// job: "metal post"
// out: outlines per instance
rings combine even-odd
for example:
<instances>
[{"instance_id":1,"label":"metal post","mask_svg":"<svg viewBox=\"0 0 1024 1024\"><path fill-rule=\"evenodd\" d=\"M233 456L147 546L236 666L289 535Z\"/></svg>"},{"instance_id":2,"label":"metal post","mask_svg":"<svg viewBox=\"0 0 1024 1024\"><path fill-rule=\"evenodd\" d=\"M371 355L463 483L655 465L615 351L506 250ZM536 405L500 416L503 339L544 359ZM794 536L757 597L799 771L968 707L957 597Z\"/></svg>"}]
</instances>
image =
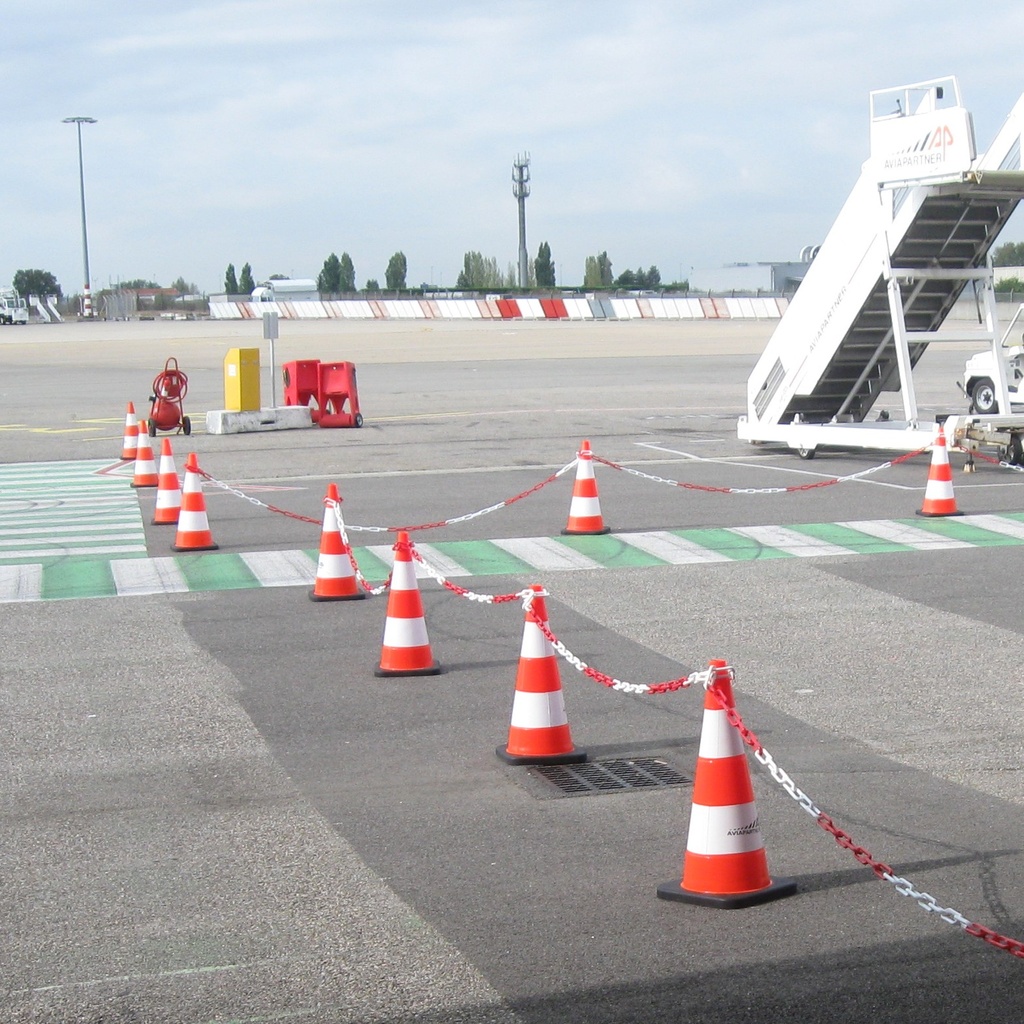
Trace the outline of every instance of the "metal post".
<instances>
[{"instance_id":1,"label":"metal post","mask_svg":"<svg viewBox=\"0 0 1024 1024\"><path fill-rule=\"evenodd\" d=\"M63 123L75 123L77 131L80 186L82 238L84 271L83 315L88 318L92 318L91 290L86 218L86 211L84 181L84 170L81 127L83 123L91 124L96 123L96 119L89 117L70 117L63 119Z\"/></svg>"}]
</instances>

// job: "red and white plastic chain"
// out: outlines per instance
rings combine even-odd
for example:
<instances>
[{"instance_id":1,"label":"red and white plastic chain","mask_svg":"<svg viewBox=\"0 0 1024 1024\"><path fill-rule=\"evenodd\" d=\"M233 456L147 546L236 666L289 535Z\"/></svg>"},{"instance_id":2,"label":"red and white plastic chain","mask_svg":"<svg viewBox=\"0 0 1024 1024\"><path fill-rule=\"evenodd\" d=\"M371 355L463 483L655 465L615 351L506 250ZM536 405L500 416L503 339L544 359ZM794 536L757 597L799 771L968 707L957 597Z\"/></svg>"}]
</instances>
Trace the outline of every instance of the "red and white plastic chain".
<instances>
[{"instance_id":1,"label":"red and white plastic chain","mask_svg":"<svg viewBox=\"0 0 1024 1024\"><path fill-rule=\"evenodd\" d=\"M532 589L503 595L491 595L474 592L453 583L426 562L415 548L414 542L409 541L407 547L412 558L422 566L426 574L446 589L458 596L474 602L489 604L501 604L525 598L525 594L533 594ZM396 541L393 548L396 552L406 547L405 543Z\"/></svg>"},{"instance_id":2,"label":"red and white plastic chain","mask_svg":"<svg viewBox=\"0 0 1024 1024\"><path fill-rule=\"evenodd\" d=\"M577 458L551 475L529 488L509 498L482 509L445 520L412 525L396 526L374 526L352 525L348 528L353 531L382 533L391 532L413 532L438 528L463 523L505 508L535 493L556 480L577 465Z\"/></svg>"},{"instance_id":3,"label":"red and white plastic chain","mask_svg":"<svg viewBox=\"0 0 1024 1024\"><path fill-rule=\"evenodd\" d=\"M299 521L316 525L321 525L319 520L280 508L261 501L213 477L208 473L199 468L198 473L206 481L216 487L226 491L254 505Z\"/></svg>"},{"instance_id":4,"label":"red and white plastic chain","mask_svg":"<svg viewBox=\"0 0 1024 1024\"><path fill-rule=\"evenodd\" d=\"M708 674L715 677L703 684L726 713L727 718L753 752L756 760L767 768L772 777L816 822L822 829L832 835L838 845L850 851L858 862L871 868L877 877L892 884L899 894L914 899L925 911L938 914L941 919L962 928L965 932L1024 960L1024 942L1006 937L982 925L970 921L953 908L943 907L928 893L917 890L910 881L895 874L890 866L875 859L869 851L859 845L827 815L819 809L805 793L796 786L792 778L778 766L771 754L763 747L758 738L745 724L735 708L730 706L722 693L714 684L717 672L728 672L732 680L736 677L733 668L724 668Z\"/></svg>"},{"instance_id":5,"label":"red and white plastic chain","mask_svg":"<svg viewBox=\"0 0 1024 1024\"><path fill-rule=\"evenodd\" d=\"M652 695L672 692L699 684L706 685L712 673L707 669L668 681L651 684L626 682L605 674L590 666L572 653L552 632L548 624L533 612L532 604L535 597L548 595L546 591L538 592L531 590L524 593L523 602L524 610L531 621L535 624L557 653L578 671L608 688L637 695Z\"/></svg>"},{"instance_id":6,"label":"red and white plastic chain","mask_svg":"<svg viewBox=\"0 0 1024 1024\"><path fill-rule=\"evenodd\" d=\"M989 455L979 450L968 449L961 446L951 448L951 450L963 452L976 459L980 459L994 465L1017 472L1024 472L1024 466L1017 465Z\"/></svg>"},{"instance_id":7,"label":"red and white plastic chain","mask_svg":"<svg viewBox=\"0 0 1024 1024\"><path fill-rule=\"evenodd\" d=\"M838 477L802 484L783 487L755 488L742 488L711 486L679 481L645 473L637 469L619 464L596 455L592 456L595 461L614 469L657 483L685 489L712 493L752 495L759 494L784 494L811 490L860 479L889 468L925 453L929 449L923 448L903 455L879 465L844 477Z\"/></svg>"},{"instance_id":8,"label":"red and white plastic chain","mask_svg":"<svg viewBox=\"0 0 1024 1024\"><path fill-rule=\"evenodd\" d=\"M334 515L345 551L351 562L354 574L358 583L366 592L372 596L380 595L390 588L391 580L391 572L382 584L375 586L367 581L360 570L348 537L339 502L325 496L323 502L324 506L333 510Z\"/></svg>"}]
</instances>

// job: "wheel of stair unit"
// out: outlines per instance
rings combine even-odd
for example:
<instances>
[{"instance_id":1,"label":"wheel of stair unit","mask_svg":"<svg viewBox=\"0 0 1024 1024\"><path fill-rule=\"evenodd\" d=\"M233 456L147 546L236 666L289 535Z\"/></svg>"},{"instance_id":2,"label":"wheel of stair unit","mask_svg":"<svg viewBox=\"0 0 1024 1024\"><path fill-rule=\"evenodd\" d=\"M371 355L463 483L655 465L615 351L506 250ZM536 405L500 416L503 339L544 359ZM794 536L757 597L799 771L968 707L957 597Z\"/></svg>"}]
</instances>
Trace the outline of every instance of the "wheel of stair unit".
<instances>
[{"instance_id":1,"label":"wheel of stair unit","mask_svg":"<svg viewBox=\"0 0 1024 1024\"><path fill-rule=\"evenodd\" d=\"M991 414L998 411L998 404L993 383L989 378L982 378L974 384L971 390L972 408L974 412L985 415Z\"/></svg>"}]
</instances>

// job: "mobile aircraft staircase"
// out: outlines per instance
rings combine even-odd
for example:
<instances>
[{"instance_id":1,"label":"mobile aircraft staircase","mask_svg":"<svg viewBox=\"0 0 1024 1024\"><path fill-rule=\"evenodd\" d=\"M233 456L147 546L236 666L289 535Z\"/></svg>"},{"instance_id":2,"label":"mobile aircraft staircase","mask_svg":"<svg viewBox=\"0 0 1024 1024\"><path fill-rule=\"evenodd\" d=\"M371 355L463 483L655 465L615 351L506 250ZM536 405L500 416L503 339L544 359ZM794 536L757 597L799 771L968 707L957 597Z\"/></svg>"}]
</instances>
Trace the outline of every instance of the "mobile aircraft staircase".
<instances>
[{"instance_id":1,"label":"mobile aircraft staircase","mask_svg":"<svg viewBox=\"0 0 1024 1024\"><path fill-rule=\"evenodd\" d=\"M912 372L930 343L974 341L993 346L1000 410L1010 410L998 325L989 250L1024 194L1024 173L1021 169L1021 137L1024 126L1024 95L1017 103L986 153L976 156L972 117L962 104L957 80L951 77L870 93L871 156L748 380L747 413L738 423L737 436L748 441L784 443L809 459L820 446L906 451L930 445L936 433L935 423L920 424ZM947 438L968 447L993 443L1024 462L1024 416L945 416ZM901 392L903 419L893 419L884 411L871 423L865 419L883 392ZM944 323L964 293L975 300L976 322Z\"/></svg>"}]
</instances>

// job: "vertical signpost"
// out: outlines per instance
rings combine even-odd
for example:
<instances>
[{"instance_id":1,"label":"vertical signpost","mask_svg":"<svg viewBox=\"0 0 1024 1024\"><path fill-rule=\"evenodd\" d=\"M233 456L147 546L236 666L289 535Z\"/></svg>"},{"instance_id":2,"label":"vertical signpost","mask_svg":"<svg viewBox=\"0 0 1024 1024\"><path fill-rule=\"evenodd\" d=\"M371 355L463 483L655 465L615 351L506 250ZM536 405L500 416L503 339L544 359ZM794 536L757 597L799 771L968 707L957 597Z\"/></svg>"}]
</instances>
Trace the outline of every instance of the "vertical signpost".
<instances>
[{"instance_id":1,"label":"vertical signpost","mask_svg":"<svg viewBox=\"0 0 1024 1024\"><path fill-rule=\"evenodd\" d=\"M263 312L263 338L269 341L270 370L271 382L270 391L271 403L270 408L276 408L276 371L275 348L274 343L278 337L278 312Z\"/></svg>"}]
</instances>

